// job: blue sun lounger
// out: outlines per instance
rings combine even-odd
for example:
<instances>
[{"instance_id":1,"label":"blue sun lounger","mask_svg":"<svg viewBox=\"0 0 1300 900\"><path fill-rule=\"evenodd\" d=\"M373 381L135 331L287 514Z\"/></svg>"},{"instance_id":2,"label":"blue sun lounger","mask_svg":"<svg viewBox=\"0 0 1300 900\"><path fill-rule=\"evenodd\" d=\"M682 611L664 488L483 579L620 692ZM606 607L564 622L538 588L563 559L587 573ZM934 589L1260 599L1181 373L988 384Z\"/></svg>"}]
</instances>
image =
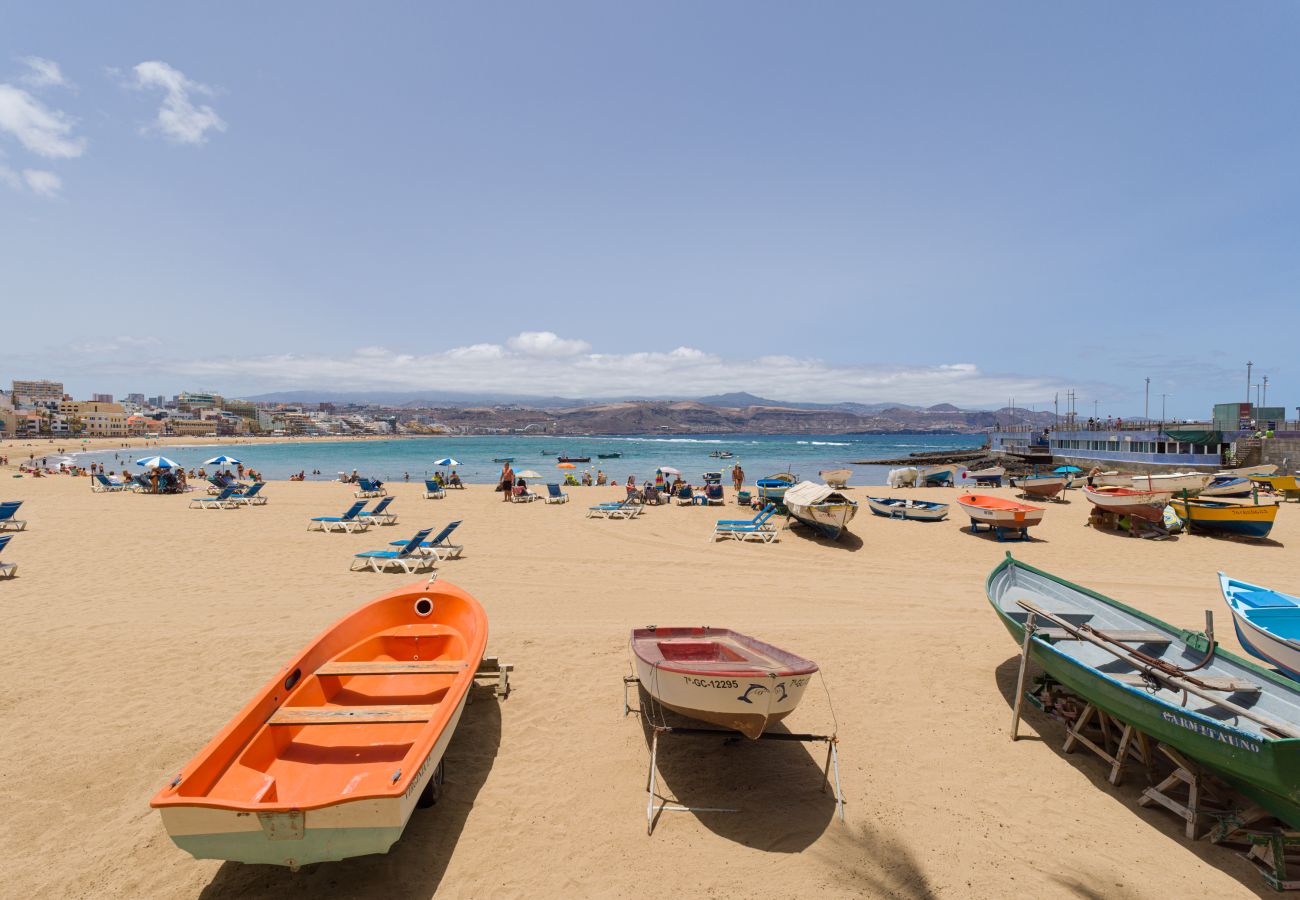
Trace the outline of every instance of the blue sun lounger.
<instances>
[{"instance_id":1,"label":"blue sun lounger","mask_svg":"<svg viewBox=\"0 0 1300 900\"><path fill-rule=\"evenodd\" d=\"M355 531L367 531L372 523L359 517L361 510L366 506L366 501L362 500L357 502L341 516L329 517L317 517L310 520L307 530L335 531L339 530L351 533Z\"/></svg>"},{"instance_id":2,"label":"blue sun lounger","mask_svg":"<svg viewBox=\"0 0 1300 900\"><path fill-rule=\"evenodd\" d=\"M234 498L237 489L228 487L215 497L207 497L193 498L189 504L189 508L222 509L231 509L238 508L239 504Z\"/></svg>"},{"instance_id":3,"label":"blue sun lounger","mask_svg":"<svg viewBox=\"0 0 1300 900\"><path fill-rule=\"evenodd\" d=\"M408 574L413 574L423 568L433 568L437 560L436 555L427 555L418 550L433 529L423 529L415 534L409 541L403 542L402 549L394 551L378 550L355 554L349 570L356 571L368 568L377 572L385 571L390 568L397 568Z\"/></svg>"},{"instance_id":4,"label":"blue sun lounger","mask_svg":"<svg viewBox=\"0 0 1300 900\"><path fill-rule=\"evenodd\" d=\"M753 537L770 544L777 537L778 527L769 521L776 509L775 505L770 504L751 520L720 520L715 525L715 529L710 538L711 543L720 537L743 541Z\"/></svg>"},{"instance_id":5,"label":"blue sun lounger","mask_svg":"<svg viewBox=\"0 0 1300 900\"><path fill-rule=\"evenodd\" d=\"M8 563L0 563L0 577L13 577L16 573L16 564ZM4 548L12 539L12 535L0 536L0 552L3 552Z\"/></svg>"},{"instance_id":6,"label":"blue sun lounger","mask_svg":"<svg viewBox=\"0 0 1300 900\"><path fill-rule=\"evenodd\" d=\"M358 518L377 526L397 524L397 514L386 512L389 506L395 498L391 496L386 496L378 502L374 510L360 512Z\"/></svg>"},{"instance_id":7,"label":"blue sun lounger","mask_svg":"<svg viewBox=\"0 0 1300 900\"><path fill-rule=\"evenodd\" d=\"M265 482L257 481L241 492L231 495L230 500L240 506L265 505L267 502L267 498L261 495L261 490L264 488Z\"/></svg>"},{"instance_id":8,"label":"blue sun lounger","mask_svg":"<svg viewBox=\"0 0 1300 900\"><path fill-rule=\"evenodd\" d=\"M450 523L437 535L432 540L424 541L419 545L419 550L427 555L433 555L440 561L459 557L463 551L463 545L455 545L450 543L448 537L462 524L462 520L457 520ZM406 546L406 541L390 542L390 546Z\"/></svg>"},{"instance_id":9,"label":"blue sun lounger","mask_svg":"<svg viewBox=\"0 0 1300 900\"><path fill-rule=\"evenodd\" d=\"M425 490L422 495L424 499L441 499L445 498L445 490L435 479L425 479Z\"/></svg>"},{"instance_id":10,"label":"blue sun lounger","mask_svg":"<svg viewBox=\"0 0 1300 900\"><path fill-rule=\"evenodd\" d=\"M598 504L588 508L587 518L595 517L631 519L637 517L643 510L643 506L634 502L632 496L622 502Z\"/></svg>"},{"instance_id":11,"label":"blue sun lounger","mask_svg":"<svg viewBox=\"0 0 1300 900\"><path fill-rule=\"evenodd\" d=\"M544 499L547 504L554 503L566 503L569 499L568 493L560 491L560 485L556 483L547 483L546 487L548 492Z\"/></svg>"},{"instance_id":12,"label":"blue sun lounger","mask_svg":"<svg viewBox=\"0 0 1300 900\"><path fill-rule=\"evenodd\" d=\"M376 480L361 478L358 482L358 488L354 496L358 498L369 498L380 497L386 495L387 491L382 485L382 483Z\"/></svg>"},{"instance_id":13,"label":"blue sun lounger","mask_svg":"<svg viewBox=\"0 0 1300 900\"><path fill-rule=\"evenodd\" d=\"M26 520L17 520L14 516L24 501L0 502L0 531L8 530L19 531L24 530L27 524Z\"/></svg>"},{"instance_id":14,"label":"blue sun lounger","mask_svg":"<svg viewBox=\"0 0 1300 900\"><path fill-rule=\"evenodd\" d=\"M121 492L127 490L129 485L122 482L116 482L110 479L106 475L100 474L96 474L92 476L92 492Z\"/></svg>"}]
</instances>

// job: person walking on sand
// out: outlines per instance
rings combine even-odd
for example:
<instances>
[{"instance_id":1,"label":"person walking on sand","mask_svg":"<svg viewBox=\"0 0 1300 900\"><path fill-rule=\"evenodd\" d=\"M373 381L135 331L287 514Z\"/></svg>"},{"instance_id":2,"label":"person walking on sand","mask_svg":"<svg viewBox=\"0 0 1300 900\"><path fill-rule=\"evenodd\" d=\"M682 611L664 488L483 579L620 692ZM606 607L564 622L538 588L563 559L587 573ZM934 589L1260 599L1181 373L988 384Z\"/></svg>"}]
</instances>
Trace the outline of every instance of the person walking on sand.
<instances>
[{"instance_id":1,"label":"person walking on sand","mask_svg":"<svg viewBox=\"0 0 1300 900\"><path fill-rule=\"evenodd\" d=\"M514 483L514 474L510 463L506 461L503 465L500 477L500 489L503 494L503 502L510 502L513 491Z\"/></svg>"},{"instance_id":2,"label":"person walking on sand","mask_svg":"<svg viewBox=\"0 0 1300 900\"><path fill-rule=\"evenodd\" d=\"M733 466L732 473L734 488L738 493L742 488L744 480L744 473L741 465L738 463Z\"/></svg>"}]
</instances>

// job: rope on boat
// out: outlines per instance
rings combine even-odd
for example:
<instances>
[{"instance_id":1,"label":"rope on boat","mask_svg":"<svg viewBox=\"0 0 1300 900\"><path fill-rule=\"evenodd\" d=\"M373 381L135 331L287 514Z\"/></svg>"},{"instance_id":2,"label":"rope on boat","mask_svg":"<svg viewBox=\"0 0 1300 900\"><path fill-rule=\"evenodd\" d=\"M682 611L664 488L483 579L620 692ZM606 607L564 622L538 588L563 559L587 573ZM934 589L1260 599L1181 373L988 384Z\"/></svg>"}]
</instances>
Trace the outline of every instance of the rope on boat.
<instances>
[{"instance_id":1,"label":"rope on boat","mask_svg":"<svg viewBox=\"0 0 1300 900\"><path fill-rule=\"evenodd\" d=\"M818 671L819 678L826 696L829 709L832 717L833 726L832 739L838 736L838 721L833 707L833 703L823 672L819 666Z\"/></svg>"}]
</instances>

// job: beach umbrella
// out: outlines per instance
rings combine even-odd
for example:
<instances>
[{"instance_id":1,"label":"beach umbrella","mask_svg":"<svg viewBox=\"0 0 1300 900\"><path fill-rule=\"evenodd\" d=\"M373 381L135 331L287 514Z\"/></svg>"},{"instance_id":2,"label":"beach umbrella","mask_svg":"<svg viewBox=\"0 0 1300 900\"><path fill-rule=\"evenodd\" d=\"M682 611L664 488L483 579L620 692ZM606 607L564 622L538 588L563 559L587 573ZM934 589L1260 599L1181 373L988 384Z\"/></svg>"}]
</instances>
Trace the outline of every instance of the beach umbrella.
<instances>
[{"instance_id":1,"label":"beach umbrella","mask_svg":"<svg viewBox=\"0 0 1300 900\"><path fill-rule=\"evenodd\" d=\"M672 467L664 466L658 470L665 475L671 475L676 476L681 474L680 471Z\"/></svg>"},{"instance_id":2,"label":"beach umbrella","mask_svg":"<svg viewBox=\"0 0 1300 900\"><path fill-rule=\"evenodd\" d=\"M559 463L556 468L565 469L575 469L576 465L572 463Z\"/></svg>"},{"instance_id":3,"label":"beach umbrella","mask_svg":"<svg viewBox=\"0 0 1300 900\"><path fill-rule=\"evenodd\" d=\"M1068 465L1057 467L1053 473L1062 474L1080 473L1084 470L1076 466Z\"/></svg>"},{"instance_id":4,"label":"beach umbrella","mask_svg":"<svg viewBox=\"0 0 1300 900\"><path fill-rule=\"evenodd\" d=\"M458 461L451 457L448 457L435 461L434 465L439 466L457 466L461 464Z\"/></svg>"},{"instance_id":5,"label":"beach umbrella","mask_svg":"<svg viewBox=\"0 0 1300 900\"><path fill-rule=\"evenodd\" d=\"M136 465L142 466L148 468L180 468L179 464L165 457L158 456L144 458L136 461Z\"/></svg>"},{"instance_id":6,"label":"beach umbrella","mask_svg":"<svg viewBox=\"0 0 1300 900\"><path fill-rule=\"evenodd\" d=\"M538 472L531 470L527 470L522 472L516 473L517 477L528 478L538 478L542 477Z\"/></svg>"},{"instance_id":7,"label":"beach umbrella","mask_svg":"<svg viewBox=\"0 0 1300 900\"><path fill-rule=\"evenodd\" d=\"M225 455L220 455L204 461L203 465L237 465L242 462L238 459Z\"/></svg>"}]
</instances>

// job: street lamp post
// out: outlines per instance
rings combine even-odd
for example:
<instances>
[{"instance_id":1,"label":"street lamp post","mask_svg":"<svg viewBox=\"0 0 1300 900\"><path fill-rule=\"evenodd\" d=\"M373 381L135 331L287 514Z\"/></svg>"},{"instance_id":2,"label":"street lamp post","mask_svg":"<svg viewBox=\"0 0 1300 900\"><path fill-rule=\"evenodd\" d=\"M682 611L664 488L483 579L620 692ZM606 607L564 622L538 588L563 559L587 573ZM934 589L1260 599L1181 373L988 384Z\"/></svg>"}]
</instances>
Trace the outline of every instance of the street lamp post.
<instances>
[{"instance_id":1,"label":"street lamp post","mask_svg":"<svg viewBox=\"0 0 1300 900\"><path fill-rule=\"evenodd\" d=\"M1150 377L1145 377L1145 384L1144 415L1144 424L1149 422L1149 413Z\"/></svg>"}]
</instances>

